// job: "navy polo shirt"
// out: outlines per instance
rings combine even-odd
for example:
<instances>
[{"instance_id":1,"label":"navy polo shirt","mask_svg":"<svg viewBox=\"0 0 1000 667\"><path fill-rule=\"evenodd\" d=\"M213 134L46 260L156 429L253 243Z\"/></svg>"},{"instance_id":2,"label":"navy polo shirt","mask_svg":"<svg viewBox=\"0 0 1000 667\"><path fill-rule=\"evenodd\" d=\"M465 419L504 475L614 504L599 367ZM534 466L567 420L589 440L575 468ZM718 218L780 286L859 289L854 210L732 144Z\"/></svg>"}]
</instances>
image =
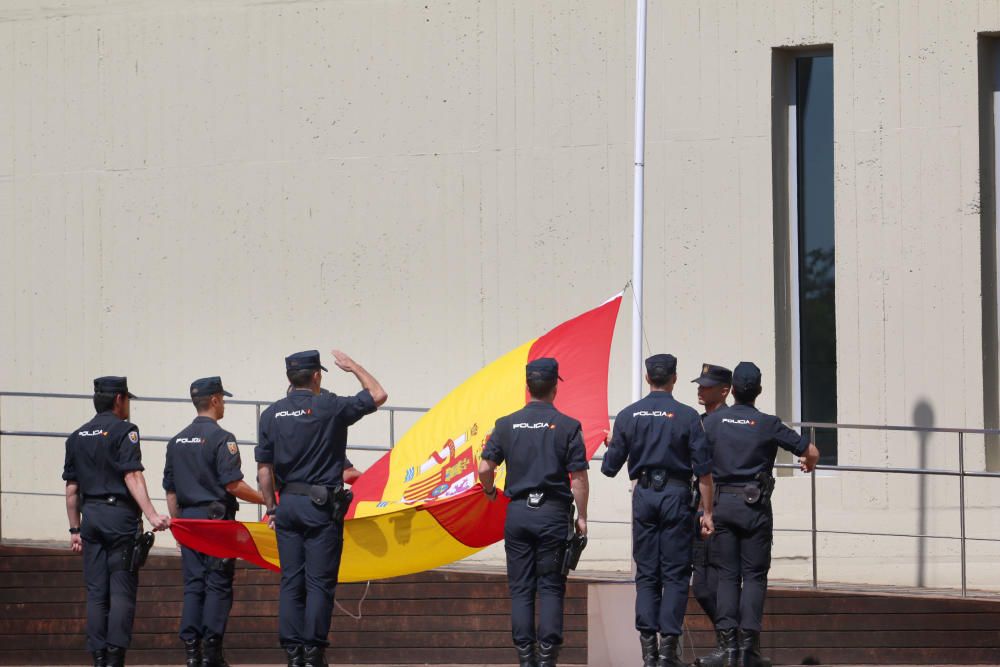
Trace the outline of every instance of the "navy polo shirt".
<instances>
[{"instance_id":1,"label":"navy polo shirt","mask_svg":"<svg viewBox=\"0 0 1000 667\"><path fill-rule=\"evenodd\" d=\"M613 432L602 466L602 473L613 478L627 461L629 479L636 479L643 469L665 469L670 476L680 479L690 479L691 475L702 476L710 473L712 456L699 415L696 410L677 401L669 391L652 391L645 397L623 409L615 418Z\"/></svg>"},{"instance_id":2,"label":"navy polo shirt","mask_svg":"<svg viewBox=\"0 0 1000 667\"><path fill-rule=\"evenodd\" d=\"M328 392L313 394L309 389L296 389L267 408L261 416L255 458L258 463L272 464L279 486L290 483L303 483L330 487L342 485L347 441L347 429L363 417L376 411L377 407L369 391L365 389L353 396L342 397Z\"/></svg>"},{"instance_id":3,"label":"navy polo shirt","mask_svg":"<svg viewBox=\"0 0 1000 667\"><path fill-rule=\"evenodd\" d=\"M226 485L244 478L241 468L241 457L235 436L221 427L213 418L198 415L191 424L171 439L167 444L163 482L163 487L166 491L176 493L179 506L184 507L220 501L233 508L237 506L237 500L225 490Z\"/></svg>"},{"instance_id":4,"label":"navy polo shirt","mask_svg":"<svg viewBox=\"0 0 1000 667\"><path fill-rule=\"evenodd\" d=\"M719 410L706 417L704 423L706 434L713 451L713 477L717 483L743 483L751 481L760 472L771 473L779 447L800 456L805 452L809 444L808 436L801 435L784 424L778 417L764 413L747 404L737 404Z\"/></svg>"},{"instance_id":5,"label":"navy polo shirt","mask_svg":"<svg viewBox=\"0 0 1000 667\"><path fill-rule=\"evenodd\" d=\"M482 453L482 458L498 464L507 463L504 495L515 498L535 490L543 491L551 497L573 501L568 473L589 468L580 422L560 412L550 402L532 401L519 411L498 419Z\"/></svg>"},{"instance_id":6,"label":"navy polo shirt","mask_svg":"<svg viewBox=\"0 0 1000 667\"><path fill-rule=\"evenodd\" d=\"M98 414L66 439L63 480L76 482L84 496L101 496L112 495L129 497L129 492L124 482L124 474L133 471L143 471L138 426L119 418L111 410Z\"/></svg>"}]
</instances>

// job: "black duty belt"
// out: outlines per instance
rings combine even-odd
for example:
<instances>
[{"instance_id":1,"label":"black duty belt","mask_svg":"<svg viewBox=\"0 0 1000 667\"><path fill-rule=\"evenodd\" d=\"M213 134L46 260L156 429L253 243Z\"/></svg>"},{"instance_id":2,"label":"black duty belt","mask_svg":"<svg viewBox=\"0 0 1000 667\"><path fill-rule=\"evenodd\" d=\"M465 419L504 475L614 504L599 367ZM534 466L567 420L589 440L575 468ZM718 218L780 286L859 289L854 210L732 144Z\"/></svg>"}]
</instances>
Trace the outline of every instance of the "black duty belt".
<instances>
[{"instance_id":1,"label":"black duty belt","mask_svg":"<svg viewBox=\"0 0 1000 667\"><path fill-rule=\"evenodd\" d=\"M544 503L553 502L568 505L572 503L572 500L564 497L555 495L552 491L543 491L536 489L531 489L517 494L510 499L514 501L526 500L533 496L541 495Z\"/></svg>"},{"instance_id":2,"label":"black duty belt","mask_svg":"<svg viewBox=\"0 0 1000 667\"><path fill-rule=\"evenodd\" d=\"M284 484L280 489L280 493L294 495L301 495L308 496L312 495L316 487L320 487L323 485L311 485L307 483L292 482ZM342 490L343 486L333 486L329 487L325 487L331 495L338 493Z\"/></svg>"},{"instance_id":3,"label":"black duty belt","mask_svg":"<svg viewBox=\"0 0 1000 667\"><path fill-rule=\"evenodd\" d=\"M98 495L83 495L84 504L91 503L97 503L112 506L116 506L120 505L135 508L137 505L130 495L108 494Z\"/></svg>"},{"instance_id":4,"label":"black duty belt","mask_svg":"<svg viewBox=\"0 0 1000 667\"><path fill-rule=\"evenodd\" d=\"M744 494L745 488L749 484L720 484L715 487L719 493L723 493L740 495Z\"/></svg>"},{"instance_id":5,"label":"black duty belt","mask_svg":"<svg viewBox=\"0 0 1000 667\"><path fill-rule=\"evenodd\" d=\"M639 473L637 478L638 484L644 488L648 488L652 486L657 487L661 489L665 486L671 486L689 488L691 484L690 477L681 477L674 475L670 475L665 469L647 468L643 468Z\"/></svg>"},{"instance_id":6,"label":"black duty belt","mask_svg":"<svg viewBox=\"0 0 1000 667\"><path fill-rule=\"evenodd\" d=\"M231 506L226 501L220 500L215 501L208 501L196 503L182 504L180 509L184 510L194 508L207 510L209 519L233 519L239 506Z\"/></svg>"},{"instance_id":7,"label":"black duty belt","mask_svg":"<svg viewBox=\"0 0 1000 667\"><path fill-rule=\"evenodd\" d=\"M215 500L211 501L206 501L202 502L181 504L180 507L182 509L197 508L207 508L217 503L225 506L227 504L225 500Z\"/></svg>"}]
</instances>

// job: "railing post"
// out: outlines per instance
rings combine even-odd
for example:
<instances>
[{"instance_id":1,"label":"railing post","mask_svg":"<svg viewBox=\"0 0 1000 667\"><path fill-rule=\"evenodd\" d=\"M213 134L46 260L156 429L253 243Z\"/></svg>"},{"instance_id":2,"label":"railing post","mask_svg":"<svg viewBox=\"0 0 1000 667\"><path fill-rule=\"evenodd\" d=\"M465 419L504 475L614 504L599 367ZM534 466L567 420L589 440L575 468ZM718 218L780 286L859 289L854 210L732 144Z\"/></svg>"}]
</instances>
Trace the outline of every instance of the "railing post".
<instances>
[{"instance_id":1,"label":"railing post","mask_svg":"<svg viewBox=\"0 0 1000 667\"><path fill-rule=\"evenodd\" d=\"M960 502L959 506L960 518L960 549L961 571L961 592L963 597L967 597L967 571L966 548L966 524L965 501L965 477L964 454L964 432L958 432L959 462L959 488Z\"/></svg>"},{"instance_id":2,"label":"railing post","mask_svg":"<svg viewBox=\"0 0 1000 667\"><path fill-rule=\"evenodd\" d=\"M395 410L390 407L389 410L389 432L390 448L393 448L395 444Z\"/></svg>"},{"instance_id":3,"label":"railing post","mask_svg":"<svg viewBox=\"0 0 1000 667\"><path fill-rule=\"evenodd\" d=\"M818 553L817 544L817 518L816 495L816 475L814 469L810 474L811 498L811 538L812 560L812 588L818 588L818 566L817 557ZM810 442L815 444L816 436L816 431L815 427L810 427Z\"/></svg>"},{"instance_id":4,"label":"railing post","mask_svg":"<svg viewBox=\"0 0 1000 667\"><path fill-rule=\"evenodd\" d=\"M261 411L261 403L255 403L255 412L256 418L255 423L255 427L257 430L257 435L253 436L256 442L259 438L259 426ZM263 519L263 508L260 504L257 507L257 520L260 521ZM258 481L258 488L259 486L259 479Z\"/></svg>"}]
</instances>

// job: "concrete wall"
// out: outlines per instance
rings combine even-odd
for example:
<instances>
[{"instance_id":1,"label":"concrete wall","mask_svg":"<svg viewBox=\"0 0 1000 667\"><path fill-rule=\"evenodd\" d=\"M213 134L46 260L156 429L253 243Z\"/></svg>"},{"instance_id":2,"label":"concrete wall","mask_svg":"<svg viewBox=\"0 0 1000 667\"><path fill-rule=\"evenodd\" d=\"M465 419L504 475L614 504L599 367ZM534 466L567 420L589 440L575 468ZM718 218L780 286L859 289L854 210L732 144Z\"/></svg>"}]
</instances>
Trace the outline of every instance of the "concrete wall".
<instances>
[{"instance_id":1,"label":"concrete wall","mask_svg":"<svg viewBox=\"0 0 1000 667\"><path fill-rule=\"evenodd\" d=\"M93 375L125 372L140 395L182 395L192 377L219 372L240 397L270 398L284 391L281 357L296 348L341 346L383 379L394 405L428 405L489 360L618 291L630 276L633 29L632 2L472 0L127 2L120 0L45 3L9 0L0 11L0 388L85 392ZM651 347L679 355L681 379L693 378L701 363L754 359L771 379L785 350L776 350L774 281L771 84L773 48L833 44L835 66L838 406L842 422L910 423L919 404L936 425L978 427L984 421L980 253L977 33L1000 29L998 2L685 2L650 2L646 202L647 334ZM933 480L925 490L901 477L844 475L820 480L824 528L871 526L890 532L954 531L955 482ZM825 577L876 581L891 574L853 565L869 554L899 553L892 577L950 586L957 571L952 551L920 550L916 540L824 537ZM955 442L875 435L842 436L842 463L955 466ZM593 566L628 571L627 482L595 483ZM60 446L4 439L2 489L59 492ZM3 537L64 537L59 501L5 495ZM4 428L70 429L86 417L86 406L10 400L1 405ZM793 476L780 482L778 526L808 526L808 481ZM628 402L628 310L622 315L613 353L610 411ZM982 481L966 489L983 537L1000 537L994 486ZM139 405L135 416L146 434L171 435L189 418L185 410ZM809 543L790 533L777 539L775 576L802 576ZM385 442L385 418L357 430L355 442ZM254 436L252 412L232 413L230 427L242 439ZM969 439L965 464L983 468L985 444ZM163 451L151 443L145 450L155 480ZM764 410L776 407L773 384L760 401ZM683 381L677 395L693 403L694 387ZM352 382L333 375L333 389L348 390Z\"/></svg>"}]
</instances>

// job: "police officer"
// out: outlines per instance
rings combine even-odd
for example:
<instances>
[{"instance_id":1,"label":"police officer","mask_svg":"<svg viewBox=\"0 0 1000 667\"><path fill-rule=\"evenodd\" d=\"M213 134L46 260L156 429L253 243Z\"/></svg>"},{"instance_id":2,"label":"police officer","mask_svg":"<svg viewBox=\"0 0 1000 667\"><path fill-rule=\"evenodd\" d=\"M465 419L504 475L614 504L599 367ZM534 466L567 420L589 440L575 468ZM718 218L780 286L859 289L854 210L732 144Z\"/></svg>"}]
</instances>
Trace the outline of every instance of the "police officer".
<instances>
[{"instance_id":1,"label":"police officer","mask_svg":"<svg viewBox=\"0 0 1000 667\"><path fill-rule=\"evenodd\" d=\"M691 485L692 475L697 477L702 498L712 498L711 456L697 411L673 399L672 392L677 379L675 356L668 354L655 354L645 361L650 394L618 413L602 467L604 475L614 477L627 461L629 478L637 481L632 501L633 556L636 564L636 627L639 632L644 667L681 667L679 642L688 595L695 506ZM712 531L712 510L705 502L706 508L702 521L707 533Z\"/></svg>"},{"instance_id":2,"label":"police officer","mask_svg":"<svg viewBox=\"0 0 1000 667\"><path fill-rule=\"evenodd\" d=\"M693 552L692 592L702 609L715 626L718 573L711 561L711 536L702 536L700 529L701 511L696 518ZM701 374L692 381L698 385L697 393L699 403L705 410L701 415L702 422L707 415L727 406L726 401L731 391L732 371L722 366L705 363L702 367ZM721 659L724 649L721 638L721 634L716 628L717 650L705 658Z\"/></svg>"},{"instance_id":3,"label":"police officer","mask_svg":"<svg viewBox=\"0 0 1000 667\"><path fill-rule=\"evenodd\" d=\"M725 650L721 659L700 659L702 667L763 667L771 664L760 656L759 642L772 544L773 521L770 497L774 482L772 472L778 446L799 456L801 470L808 472L814 470L820 452L809 440L786 426L776 417L757 410L753 403L761 392L761 371L751 362L740 362L734 370L732 388L735 404L710 414L704 422L708 440L713 449L713 476L716 484L715 519L716 532L712 542L713 560L719 572L716 622Z\"/></svg>"},{"instance_id":4,"label":"police officer","mask_svg":"<svg viewBox=\"0 0 1000 667\"><path fill-rule=\"evenodd\" d=\"M158 513L150 501L144 477L138 428L129 422L131 394L125 377L109 376L95 379L93 402L97 414L66 439L63 479L66 483L66 503L72 551L83 554L83 569L87 590L87 646L93 656L95 667L116 667L124 665L126 651L130 643L134 615L139 565L150 545L146 542L144 553L137 555L136 548L142 530L141 511L157 531L169 527L169 518Z\"/></svg>"},{"instance_id":5,"label":"police officer","mask_svg":"<svg viewBox=\"0 0 1000 667\"><path fill-rule=\"evenodd\" d=\"M260 419L258 445L254 453L258 464L258 480L271 522L276 531L281 569L279 613L279 637L291 667L326 667L325 654L343 543L343 520L352 495L342 487L348 427L384 403L388 396L375 378L351 358L338 350L332 351L337 367L356 376L363 388L354 396L344 397L321 391L322 367L319 352L311 350L286 356L286 374L293 390L265 410ZM276 508L275 489L281 491L281 505Z\"/></svg>"},{"instance_id":6,"label":"police officer","mask_svg":"<svg viewBox=\"0 0 1000 667\"><path fill-rule=\"evenodd\" d=\"M526 380L530 399L524 408L497 420L482 454L479 473L484 492L491 501L496 498L495 471L498 465L507 463L504 495L509 498L504 531L508 581L511 599L512 634L521 667L555 667L563 637L563 606L566 582L562 569L567 537L572 531L585 536L589 490L587 457L580 422L559 412L554 405L559 378L557 360L550 358L539 358L526 365ZM535 626L535 605L536 591L539 608L537 633ZM577 518L572 528L572 503L576 500Z\"/></svg>"},{"instance_id":7,"label":"police officer","mask_svg":"<svg viewBox=\"0 0 1000 667\"><path fill-rule=\"evenodd\" d=\"M167 443L163 482L171 518L233 520L238 507L237 498L263 505L263 497L243 480L240 453L235 436L218 425L225 412L225 397L233 396L223 388L221 378L214 376L195 380L190 387L190 395L198 417ZM184 601L179 635L185 646L187 667L226 667L222 645L233 596L234 560L216 558L182 546L182 565L184 577Z\"/></svg>"}]
</instances>

